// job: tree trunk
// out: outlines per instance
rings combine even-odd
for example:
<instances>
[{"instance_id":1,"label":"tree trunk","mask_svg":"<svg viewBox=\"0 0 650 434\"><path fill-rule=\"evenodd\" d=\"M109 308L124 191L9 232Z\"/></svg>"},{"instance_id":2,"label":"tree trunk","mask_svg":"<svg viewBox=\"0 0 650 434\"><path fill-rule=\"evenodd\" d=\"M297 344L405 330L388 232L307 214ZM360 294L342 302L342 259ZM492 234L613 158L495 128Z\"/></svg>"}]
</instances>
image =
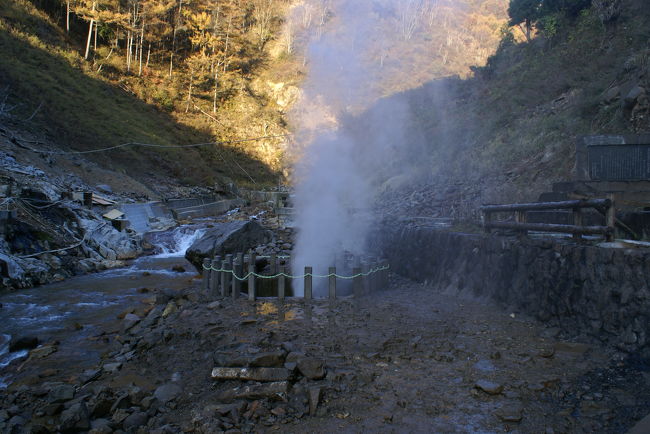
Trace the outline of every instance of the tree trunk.
<instances>
[{"instance_id":1,"label":"tree trunk","mask_svg":"<svg viewBox=\"0 0 650 434\"><path fill-rule=\"evenodd\" d=\"M148 50L146 62L145 67L149 67L150 58L151 50L151 42L149 42L148 45Z\"/></svg>"},{"instance_id":2,"label":"tree trunk","mask_svg":"<svg viewBox=\"0 0 650 434\"><path fill-rule=\"evenodd\" d=\"M217 105L217 99L218 79L218 68L215 68L214 73L214 86L213 105L213 113L216 113Z\"/></svg>"},{"instance_id":3,"label":"tree trunk","mask_svg":"<svg viewBox=\"0 0 650 434\"><path fill-rule=\"evenodd\" d=\"M140 36L139 63L139 74L137 75L141 76L142 74L142 56L143 48L144 28L144 19L143 17L142 23Z\"/></svg>"},{"instance_id":4,"label":"tree trunk","mask_svg":"<svg viewBox=\"0 0 650 434\"><path fill-rule=\"evenodd\" d=\"M188 92L188 96L186 108L186 113L188 112L190 107L192 94L193 80L193 71L191 71L190 76L190 80Z\"/></svg>"},{"instance_id":5,"label":"tree trunk","mask_svg":"<svg viewBox=\"0 0 650 434\"><path fill-rule=\"evenodd\" d=\"M172 51L170 55L170 59L169 76L171 77L172 76L173 68L173 58L175 53L176 47L176 42L177 30L180 25L180 22L182 10L182 1L184 0L179 0L179 5L177 18L176 22L174 26L172 44Z\"/></svg>"},{"instance_id":6,"label":"tree trunk","mask_svg":"<svg viewBox=\"0 0 650 434\"><path fill-rule=\"evenodd\" d=\"M92 36L93 28L95 22L94 18L91 18L89 26L89 28L86 47L85 56L84 55L85 60L88 60ZM94 13L96 5L96 2L93 2L92 11Z\"/></svg>"},{"instance_id":7,"label":"tree trunk","mask_svg":"<svg viewBox=\"0 0 650 434\"><path fill-rule=\"evenodd\" d=\"M70 0L67 0L66 3L66 32L69 32L70 26Z\"/></svg>"}]
</instances>

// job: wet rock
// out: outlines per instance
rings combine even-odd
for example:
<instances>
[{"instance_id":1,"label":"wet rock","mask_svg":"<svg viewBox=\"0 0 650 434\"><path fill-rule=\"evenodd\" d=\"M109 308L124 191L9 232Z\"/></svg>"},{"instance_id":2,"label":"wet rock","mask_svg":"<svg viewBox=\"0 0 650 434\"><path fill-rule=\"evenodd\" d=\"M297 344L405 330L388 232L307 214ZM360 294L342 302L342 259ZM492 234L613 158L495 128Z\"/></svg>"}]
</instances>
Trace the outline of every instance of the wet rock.
<instances>
[{"instance_id":1,"label":"wet rock","mask_svg":"<svg viewBox=\"0 0 650 434\"><path fill-rule=\"evenodd\" d=\"M503 385L486 380L478 380L475 384L475 388L479 389L491 395L495 395L500 394L503 390Z\"/></svg>"},{"instance_id":2,"label":"wet rock","mask_svg":"<svg viewBox=\"0 0 650 434\"><path fill-rule=\"evenodd\" d=\"M202 264L204 258L211 258L216 255L224 256L228 253L244 252L263 244L268 240L269 236L266 230L255 221L234 221L230 222L217 224L213 227L208 229L202 238L198 240L188 249L185 254L186 259L193 264L200 273L203 273Z\"/></svg>"},{"instance_id":3,"label":"wet rock","mask_svg":"<svg viewBox=\"0 0 650 434\"><path fill-rule=\"evenodd\" d=\"M182 391L181 387L177 385L172 383L168 383L157 388L154 393L154 397L163 404L174 400L180 395Z\"/></svg>"},{"instance_id":4,"label":"wet rock","mask_svg":"<svg viewBox=\"0 0 650 434\"><path fill-rule=\"evenodd\" d=\"M53 344L47 344L49 345L44 345L34 349L30 351L30 357L33 358L44 358L52 354L58 350L58 349L57 345Z\"/></svg>"},{"instance_id":5,"label":"wet rock","mask_svg":"<svg viewBox=\"0 0 650 434\"><path fill-rule=\"evenodd\" d=\"M213 301L207 305L207 308L212 310L221 308L223 307L221 303L218 301Z\"/></svg>"},{"instance_id":6,"label":"wet rock","mask_svg":"<svg viewBox=\"0 0 650 434\"><path fill-rule=\"evenodd\" d=\"M74 404L69 408L61 413L60 420L60 430L64 432L74 432L88 430L91 428L90 422L89 413L85 403L83 401L78 403Z\"/></svg>"},{"instance_id":7,"label":"wet rock","mask_svg":"<svg viewBox=\"0 0 650 434\"><path fill-rule=\"evenodd\" d=\"M213 379L222 380L247 380L267 382L287 381L289 378L291 372L283 368L243 368L221 367L215 367L212 371L211 375Z\"/></svg>"},{"instance_id":8,"label":"wet rock","mask_svg":"<svg viewBox=\"0 0 650 434\"><path fill-rule=\"evenodd\" d=\"M267 398L271 400L286 400L287 394L289 390L289 383L286 381L278 382L266 383L255 385L250 385L239 387L223 392L219 397L220 400L225 401L236 399L262 399Z\"/></svg>"},{"instance_id":9,"label":"wet rock","mask_svg":"<svg viewBox=\"0 0 650 434\"><path fill-rule=\"evenodd\" d=\"M523 409L521 404L507 404L496 410L495 415L500 418L504 422L520 422L523 416L522 415Z\"/></svg>"},{"instance_id":10,"label":"wet rock","mask_svg":"<svg viewBox=\"0 0 650 434\"><path fill-rule=\"evenodd\" d=\"M316 359L317 358L306 357L298 360L297 364L297 368L300 373L307 378L311 380L319 380L325 377L326 371L322 360Z\"/></svg>"},{"instance_id":11,"label":"wet rock","mask_svg":"<svg viewBox=\"0 0 650 434\"><path fill-rule=\"evenodd\" d=\"M13 352L23 350L29 350L37 347L39 343L38 337L32 336L21 336L23 337L12 338L9 345L9 351Z\"/></svg>"},{"instance_id":12,"label":"wet rock","mask_svg":"<svg viewBox=\"0 0 650 434\"><path fill-rule=\"evenodd\" d=\"M137 430L137 428L147 425L148 418L147 414L143 412L134 412L125 419L122 424L124 429L130 432Z\"/></svg>"},{"instance_id":13,"label":"wet rock","mask_svg":"<svg viewBox=\"0 0 650 434\"><path fill-rule=\"evenodd\" d=\"M252 357L250 361L250 366L255 367L279 367L283 366L285 359L285 353L282 351L276 351L272 352L266 352L257 354Z\"/></svg>"},{"instance_id":14,"label":"wet rock","mask_svg":"<svg viewBox=\"0 0 650 434\"><path fill-rule=\"evenodd\" d=\"M179 273L185 273L186 271L185 267L184 267L181 265L175 265L172 267L172 271Z\"/></svg>"},{"instance_id":15,"label":"wet rock","mask_svg":"<svg viewBox=\"0 0 650 434\"><path fill-rule=\"evenodd\" d=\"M71 385L57 385L51 389L48 395L48 401L51 403L62 403L73 399L75 394L75 388Z\"/></svg>"}]
</instances>

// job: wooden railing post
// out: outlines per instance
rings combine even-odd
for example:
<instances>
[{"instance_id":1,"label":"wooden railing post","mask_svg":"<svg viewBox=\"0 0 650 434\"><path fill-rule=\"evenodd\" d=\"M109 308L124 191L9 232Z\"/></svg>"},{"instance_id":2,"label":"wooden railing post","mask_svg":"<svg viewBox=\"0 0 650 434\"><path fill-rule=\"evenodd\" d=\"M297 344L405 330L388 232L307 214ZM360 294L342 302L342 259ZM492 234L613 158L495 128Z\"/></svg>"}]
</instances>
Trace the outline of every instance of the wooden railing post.
<instances>
[{"instance_id":1,"label":"wooden railing post","mask_svg":"<svg viewBox=\"0 0 650 434\"><path fill-rule=\"evenodd\" d=\"M278 278L278 298L283 301L285 298L285 275L284 277L285 267L282 265L279 266L279 271L280 275Z\"/></svg>"},{"instance_id":2,"label":"wooden railing post","mask_svg":"<svg viewBox=\"0 0 650 434\"><path fill-rule=\"evenodd\" d=\"M216 298L219 295L218 290L220 282L220 272L215 270L220 270L222 266L221 256L216 256L211 263L211 268L210 272L211 274L209 288L209 297L212 299Z\"/></svg>"},{"instance_id":3,"label":"wooden railing post","mask_svg":"<svg viewBox=\"0 0 650 434\"><path fill-rule=\"evenodd\" d=\"M361 273L361 268L359 267L355 267L352 269L353 279L353 293L354 297L360 297L362 294L362 289L363 283Z\"/></svg>"},{"instance_id":4,"label":"wooden railing post","mask_svg":"<svg viewBox=\"0 0 650 434\"><path fill-rule=\"evenodd\" d=\"M582 208L573 208L573 224L576 226L583 226L583 219ZM573 235L573 239L578 242L582 240L582 234L578 233L574 233Z\"/></svg>"},{"instance_id":5,"label":"wooden railing post","mask_svg":"<svg viewBox=\"0 0 650 434\"><path fill-rule=\"evenodd\" d=\"M230 273L230 269L228 261L228 256L226 256L226 260L223 261L221 267L222 271L221 276L221 295L224 296L230 284L230 280L231 276Z\"/></svg>"},{"instance_id":6,"label":"wooden railing post","mask_svg":"<svg viewBox=\"0 0 650 434\"><path fill-rule=\"evenodd\" d=\"M606 241L613 241L615 236L615 230L616 212L614 198L614 194L609 194L608 198L610 202L609 207L606 208L606 226L611 229L606 235Z\"/></svg>"},{"instance_id":7,"label":"wooden railing post","mask_svg":"<svg viewBox=\"0 0 650 434\"><path fill-rule=\"evenodd\" d=\"M208 258L204 258L203 262L203 266L202 275L203 276L202 287L203 291L207 294L209 290L209 286L211 274L211 268L210 270L211 262Z\"/></svg>"},{"instance_id":8,"label":"wooden railing post","mask_svg":"<svg viewBox=\"0 0 650 434\"><path fill-rule=\"evenodd\" d=\"M329 277L329 298L331 299L335 299L336 297L336 267L329 267L328 271Z\"/></svg>"},{"instance_id":9,"label":"wooden railing post","mask_svg":"<svg viewBox=\"0 0 650 434\"><path fill-rule=\"evenodd\" d=\"M249 265L248 288L248 297L249 301L255 301L256 299L255 277L256 267L256 255L251 250L249 257Z\"/></svg>"},{"instance_id":10,"label":"wooden railing post","mask_svg":"<svg viewBox=\"0 0 650 434\"><path fill-rule=\"evenodd\" d=\"M312 267L308 266L306 266L304 270L304 296L305 300L311 300L312 298Z\"/></svg>"}]
</instances>

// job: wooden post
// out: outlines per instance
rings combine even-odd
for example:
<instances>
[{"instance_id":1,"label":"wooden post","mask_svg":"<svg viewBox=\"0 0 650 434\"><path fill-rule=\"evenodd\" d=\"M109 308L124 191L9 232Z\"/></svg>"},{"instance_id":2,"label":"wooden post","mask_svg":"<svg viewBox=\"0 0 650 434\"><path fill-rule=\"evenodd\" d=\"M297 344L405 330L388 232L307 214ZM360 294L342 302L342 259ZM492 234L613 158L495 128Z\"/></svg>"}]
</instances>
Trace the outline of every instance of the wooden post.
<instances>
[{"instance_id":1,"label":"wooden post","mask_svg":"<svg viewBox=\"0 0 650 434\"><path fill-rule=\"evenodd\" d=\"M361 277L362 281L362 292L364 295L369 293L370 291L370 275L367 274L369 270L369 266L367 262L363 261L361 265L361 270L364 275Z\"/></svg>"},{"instance_id":2,"label":"wooden post","mask_svg":"<svg viewBox=\"0 0 650 434\"><path fill-rule=\"evenodd\" d=\"M352 269L352 273L354 277L353 280L353 293L354 297L360 297L362 294L362 289L363 283L361 273L361 268L359 267L355 267Z\"/></svg>"},{"instance_id":3,"label":"wooden post","mask_svg":"<svg viewBox=\"0 0 650 434\"><path fill-rule=\"evenodd\" d=\"M203 277L202 288L204 292L208 293L210 281L211 274L211 270L210 268L211 262L208 258L204 258L203 263L203 268L202 273Z\"/></svg>"},{"instance_id":4,"label":"wooden post","mask_svg":"<svg viewBox=\"0 0 650 434\"><path fill-rule=\"evenodd\" d=\"M221 296L225 296L227 289L230 285L230 269L229 264L227 259L222 262L222 267L221 267L223 270L221 274Z\"/></svg>"},{"instance_id":5,"label":"wooden post","mask_svg":"<svg viewBox=\"0 0 650 434\"><path fill-rule=\"evenodd\" d=\"M278 298L283 301L285 298L285 275L284 277L285 268L283 265L279 265L279 271L280 275L278 278Z\"/></svg>"},{"instance_id":6,"label":"wooden post","mask_svg":"<svg viewBox=\"0 0 650 434\"><path fill-rule=\"evenodd\" d=\"M329 267L328 271L329 277L329 298L331 299L335 299L336 297L336 267Z\"/></svg>"},{"instance_id":7,"label":"wooden post","mask_svg":"<svg viewBox=\"0 0 650 434\"><path fill-rule=\"evenodd\" d=\"M573 208L573 224L577 226L582 226L583 224L583 219L582 208ZM582 240L582 235L578 233L574 233L573 235L573 239L578 242Z\"/></svg>"},{"instance_id":8,"label":"wooden post","mask_svg":"<svg viewBox=\"0 0 650 434\"><path fill-rule=\"evenodd\" d=\"M251 251L249 258L249 266L248 289L248 297L249 301L256 301L255 275L256 267L255 261L256 263L256 255Z\"/></svg>"},{"instance_id":9,"label":"wooden post","mask_svg":"<svg viewBox=\"0 0 650 434\"><path fill-rule=\"evenodd\" d=\"M614 195L609 193L608 198L612 204L606 209L606 226L612 230L606 235L606 241L610 242L614 240L615 234L616 209L615 208Z\"/></svg>"},{"instance_id":10,"label":"wooden post","mask_svg":"<svg viewBox=\"0 0 650 434\"><path fill-rule=\"evenodd\" d=\"M304 280L304 296L305 300L311 300L312 298L312 267L306 266L304 270L304 275L305 273Z\"/></svg>"},{"instance_id":11,"label":"wooden post","mask_svg":"<svg viewBox=\"0 0 650 434\"><path fill-rule=\"evenodd\" d=\"M278 262L277 255L275 254L271 254L270 257L270 269L271 275L273 275L277 274L278 266Z\"/></svg>"},{"instance_id":12,"label":"wooden post","mask_svg":"<svg viewBox=\"0 0 650 434\"><path fill-rule=\"evenodd\" d=\"M484 228L485 232L489 234L491 231L490 224L492 220L492 213L487 211L483 211L484 213L484 220L483 218Z\"/></svg>"},{"instance_id":13,"label":"wooden post","mask_svg":"<svg viewBox=\"0 0 650 434\"><path fill-rule=\"evenodd\" d=\"M241 281L238 279L241 279L243 273L241 273L240 268L239 256L237 255L234 257L232 270L233 270L231 286L231 295L234 301L237 299L240 291Z\"/></svg>"},{"instance_id":14,"label":"wooden post","mask_svg":"<svg viewBox=\"0 0 650 434\"><path fill-rule=\"evenodd\" d=\"M210 271L211 275L210 280L209 293L209 297L214 300L218 295L218 290L220 282L220 275L223 274L215 270L221 270L222 265L221 256L216 256L212 261L212 268Z\"/></svg>"},{"instance_id":15,"label":"wooden post","mask_svg":"<svg viewBox=\"0 0 650 434\"><path fill-rule=\"evenodd\" d=\"M526 211L515 211L515 222L518 223L525 223L527 222L527 218ZM527 230L522 228L519 234L520 236L524 236L527 235Z\"/></svg>"},{"instance_id":16,"label":"wooden post","mask_svg":"<svg viewBox=\"0 0 650 434\"><path fill-rule=\"evenodd\" d=\"M227 270L229 270L228 275L228 280L227 285L221 288L221 293L223 297L229 296L233 280L236 280L233 274L235 271L233 258L233 254L227 254L226 257Z\"/></svg>"}]
</instances>

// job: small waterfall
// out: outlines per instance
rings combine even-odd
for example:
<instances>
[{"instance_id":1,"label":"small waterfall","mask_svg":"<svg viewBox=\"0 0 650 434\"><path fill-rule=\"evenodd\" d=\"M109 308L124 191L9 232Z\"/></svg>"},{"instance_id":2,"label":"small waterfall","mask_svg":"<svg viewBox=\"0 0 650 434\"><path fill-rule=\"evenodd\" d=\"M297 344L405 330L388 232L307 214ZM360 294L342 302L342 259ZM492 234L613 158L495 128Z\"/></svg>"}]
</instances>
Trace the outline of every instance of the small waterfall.
<instances>
[{"instance_id":1,"label":"small waterfall","mask_svg":"<svg viewBox=\"0 0 650 434\"><path fill-rule=\"evenodd\" d=\"M171 231L159 235L151 240L158 248L161 252L154 256L160 258L182 257L190 246L205 233L205 229L191 226L181 226Z\"/></svg>"}]
</instances>

